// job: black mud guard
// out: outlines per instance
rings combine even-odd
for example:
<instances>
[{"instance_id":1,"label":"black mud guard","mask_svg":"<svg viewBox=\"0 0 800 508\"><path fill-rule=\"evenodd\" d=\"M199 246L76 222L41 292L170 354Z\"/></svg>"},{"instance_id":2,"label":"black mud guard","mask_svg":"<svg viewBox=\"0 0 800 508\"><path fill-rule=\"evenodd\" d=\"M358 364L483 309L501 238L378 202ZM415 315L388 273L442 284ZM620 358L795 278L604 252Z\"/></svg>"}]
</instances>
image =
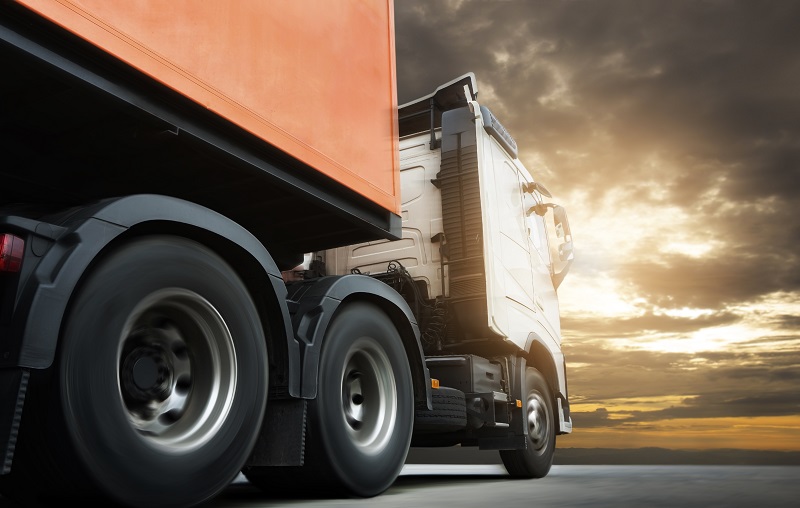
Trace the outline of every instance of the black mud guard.
<instances>
[{"instance_id":1,"label":"black mud guard","mask_svg":"<svg viewBox=\"0 0 800 508\"><path fill-rule=\"evenodd\" d=\"M511 371L509 374L510 378L510 395L513 402L522 401L521 407L514 404L511 410L514 416L511 420L510 429L514 436L528 436L528 427L525 415L525 406L527 395L524 388L525 384L526 369L529 365L525 356L511 355L508 359L510 363ZM516 442L512 440L515 446L510 446L511 449L520 449Z\"/></svg>"},{"instance_id":2,"label":"black mud guard","mask_svg":"<svg viewBox=\"0 0 800 508\"><path fill-rule=\"evenodd\" d=\"M276 264L264 246L247 230L219 213L187 201L162 195L141 194L104 200L83 208L72 214L60 224L53 224L31 221L28 228L34 240L31 250L40 259L21 291L14 322L14 333L20 344L18 359L13 366L36 369L48 368L53 362L62 321L72 295L89 266L105 248L131 228L152 225L154 231L184 231L188 236L200 234L229 246L235 246L257 267L256 282L265 288L270 313L281 315L282 320L270 329L277 341L282 335L287 341L288 385L290 395L299 396L300 378L299 347L292 334L291 322L286 300L286 287Z\"/></svg>"},{"instance_id":3,"label":"black mud guard","mask_svg":"<svg viewBox=\"0 0 800 508\"><path fill-rule=\"evenodd\" d=\"M383 282L365 275L352 274L340 276L329 276L293 284L289 288L289 298L291 302L292 323L295 336L300 344L302 369L301 398L312 398L316 397L320 355L323 339L328 326L337 309L344 301L356 299L368 300L380 306L394 322L403 340L410 365L413 381L416 407L431 409L431 382L420 340L420 333L416 319L406 301L394 290Z\"/></svg>"},{"instance_id":4,"label":"black mud guard","mask_svg":"<svg viewBox=\"0 0 800 508\"><path fill-rule=\"evenodd\" d=\"M528 352L528 365L535 365L545 378L551 390L555 405L554 410L558 419L559 433L566 433L571 432L565 428L571 428L571 423L565 427L561 419L570 422L570 407L565 356L561 350L548 347L547 342L535 333L529 333L525 350Z\"/></svg>"}]
</instances>

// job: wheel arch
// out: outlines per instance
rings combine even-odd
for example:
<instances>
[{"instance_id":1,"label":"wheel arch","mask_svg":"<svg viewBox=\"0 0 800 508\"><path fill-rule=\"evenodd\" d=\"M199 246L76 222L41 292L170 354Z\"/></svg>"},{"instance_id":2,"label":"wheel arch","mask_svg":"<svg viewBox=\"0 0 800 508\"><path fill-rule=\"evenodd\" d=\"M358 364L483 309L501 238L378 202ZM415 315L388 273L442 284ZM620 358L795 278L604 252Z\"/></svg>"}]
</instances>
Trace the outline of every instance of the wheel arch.
<instances>
[{"instance_id":1,"label":"wheel arch","mask_svg":"<svg viewBox=\"0 0 800 508\"><path fill-rule=\"evenodd\" d=\"M551 390L551 394L556 415L559 419L559 431L566 433L571 432L571 423L569 409L569 399L565 358L562 351L549 346L547 342L535 333L531 333L528 338L525 350L527 352L525 356L528 366L534 367L541 372Z\"/></svg>"},{"instance_id":2,"label":"wheel arch","mask_svg":"<svg viewBox=\"0 0 800 508\"><path fill-rule=\"evenodd\" d=\"M293 325L296 337L304 344L301 362L303 375L301 390L301 396L305 398L314 398L317 392L318 374L321 349L327 327L343 304L358 301L365 301L373 303L382 309L393 322L401 336L411 369L416 407L430 408L431 393L429 372L426 366L420 340L420 332L414 316L406 301L395 291L384 283L365 275L352 274L341 276L329 276L293 285L290 289L290 299L295 298L296 310L293 311Z\"/></svg>"},{"instance_id":3,"label":"wheel arch","mask_svg":"<svg viewBox=\"0 0 800 508\"><path fill-rule=\"evenodd\" d=\"M79 209L62 217L61 232L39 261L34 275L23 290L22 296L28 303L21 338L19 366L39 369L49 367L53 362L62 323L74 295L93 266L125 242L135 237L154 234L172 234L195 240L209 247L229 263L241 277L257 306L269 345L267 349L270 356L270 381L287 386L290 392L299 392L299 356L297 345L291 334L290 321L285 299L286 289L276 264L264 246L245 229L218 213L190 202L162 195L134 195L106 200Z\"/></svg>"}]
</instances>

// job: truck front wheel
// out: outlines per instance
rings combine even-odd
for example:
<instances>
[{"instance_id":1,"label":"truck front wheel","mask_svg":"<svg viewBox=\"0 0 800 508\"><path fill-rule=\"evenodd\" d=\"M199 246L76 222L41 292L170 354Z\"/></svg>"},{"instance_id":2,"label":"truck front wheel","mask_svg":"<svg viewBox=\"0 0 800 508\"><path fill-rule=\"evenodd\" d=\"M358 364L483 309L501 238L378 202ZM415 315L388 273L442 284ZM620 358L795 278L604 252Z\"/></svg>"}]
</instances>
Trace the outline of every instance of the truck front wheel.
<instances>
[{"instance_id":1,"label":"truck front wheel","mask_svg":"<svg viewBox=\"0 0 800 508\"><path fill-rule=\"evenodd\" d=\"M521 478L541 478L547 475L552 465L555 448L555 429L553 404L547 382L539 371L532 367L527 367L524 378L526 385L525 389L526 399L523 403L523 412L524 424L527 428L526 448L519 450L500 450L500 456L507 471L511 476Z\"/></svg>"},{"instance_id":2,"label":"truck front wheel","mask_svg":"<svg viewBox=\"0 0 800 508\"><path fill-rule=\"evenodd\" d=\"M22 464L15 464L12 473L28 469L36 489L45 491L58 497L71 490L81 497L97 497L130 506L192 506L214 497L236 476L251 451L265 410L267 383L266 343L257 311L245 287L233 269L216 254L197 243L173 237L156 237L127 243L102 261L90 274L69 311L59 351L58 366L48 390L49 400L38 401L40 437L28 435L28 439L45 439L44 444L23 450ZM35 470L45 460L57 474L37 477Z\"/></svg>"}]
</instances>

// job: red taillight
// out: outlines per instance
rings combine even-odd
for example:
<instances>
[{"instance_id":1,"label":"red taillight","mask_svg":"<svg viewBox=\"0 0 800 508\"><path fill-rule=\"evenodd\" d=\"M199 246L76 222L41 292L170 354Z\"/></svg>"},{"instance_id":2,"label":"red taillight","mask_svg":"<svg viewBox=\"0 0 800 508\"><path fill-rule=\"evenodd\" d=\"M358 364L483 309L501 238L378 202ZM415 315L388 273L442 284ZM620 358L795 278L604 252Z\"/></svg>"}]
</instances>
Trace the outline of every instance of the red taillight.
<instances>
[{"instance_id":1,"label":"red taillight","mask_svg":"<svg viewBox=\"0 0 800 508\"><path fill-rule=\"evenodd\" d=\"M20 272L24 249L24 239L11 234L0 234L0 272Z\"/></svg>"}]
</instances>

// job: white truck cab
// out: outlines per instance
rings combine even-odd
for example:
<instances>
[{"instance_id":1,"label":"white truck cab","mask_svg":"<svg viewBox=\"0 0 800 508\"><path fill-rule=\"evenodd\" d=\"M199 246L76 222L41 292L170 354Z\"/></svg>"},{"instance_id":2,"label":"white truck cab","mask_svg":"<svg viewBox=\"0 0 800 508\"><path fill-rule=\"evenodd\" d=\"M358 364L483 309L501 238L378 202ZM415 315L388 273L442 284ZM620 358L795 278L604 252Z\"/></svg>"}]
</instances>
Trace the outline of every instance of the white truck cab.
<instances>
[{"instance_id":1,"label":"white truck cab","mask_svg":"<svg viewBox=\"0 0 800 508\"><path fill-rule=\"evenodd\" d=\"M564 359L561 349L561 332L557 289L573 262L572 237L564 208L549 201L551 194L519 160L516 142L489 109L476 102L477 86L474 74L470 73L437 88L434 93L400 106L400 144L402 215L402 239L393 241L373 241L321 252L328 274L362 273L392 281L391 273L407 273L406 290L412 308L423 308L418 317L432 378L437 378L439 367L450 352L488 359L491 364L504 355L525 358L527 367L536 366L547 381L554 412L556 433L572 432ZM500 364L508 385L513 385L514 369ZM478 437L477 444L483 448L492 446ZM437 441L428 437L425 446Z\"/></svg>"}]
</instances>

